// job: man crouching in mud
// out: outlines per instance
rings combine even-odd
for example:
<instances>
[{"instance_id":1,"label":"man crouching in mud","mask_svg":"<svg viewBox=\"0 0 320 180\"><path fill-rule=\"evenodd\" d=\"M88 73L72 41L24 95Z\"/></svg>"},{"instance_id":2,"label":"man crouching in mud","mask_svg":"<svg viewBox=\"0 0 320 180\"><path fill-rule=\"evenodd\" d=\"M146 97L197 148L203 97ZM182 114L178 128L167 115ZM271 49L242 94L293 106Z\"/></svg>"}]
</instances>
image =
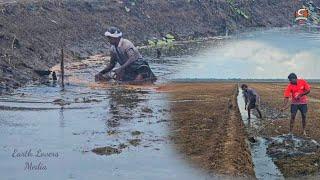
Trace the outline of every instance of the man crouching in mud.
<instances>
[{"instance_id":1,"label":"man crouching in mud","mask_svg":"<svg viewBox=\"0 0 320 180\"><path fill-rule=\"evenodd\" d=\"M291 112L290 129L289 133L292 134L292 132L295 120L296 115L299 109L300 113L301 111L302 121L303 135L305 136L307 135L305 129L306 125L306 121L307 109L308 109L307 105L308 99L306 95L310 93L311 88L309 84L305 80L301 79L298 79L296 74L292 73L288 76L288 78L290 82L285 90L284 95L284 103L281 109L281 112L285 110L288 104L289 100L290 97L291 101Z\"/></svg>"},{"instance_id":2,"label":"man crouching in mud","mask_svg":"<svg viewBox=\"0 0 320 180\"><path fill-rule=\"evenodd\" d=\"M122 33L117 27L112 27L107 31L103 34L107 37L111 45L111 55L110 64L104 69L95 76L95 80L98 81L102 80L111 79L110 77L105 77L105 73L106 74L111 71L115 67L116 63L120 63L120 67L114 70L116 77L116 81L129 82L155 82L156 78L149 66L147 62L143 60L141 55L138 50L133 44L132 42L126 39L122 38Z\"/></svg>"},{"instance_id":3,"label":"man crouching in mud","mask_svg":"<svg viewBox=\"0 0 320 180\"><path fill-rule=\"evenodd\" d=\"M245 101L245 110L249 111L248 112L248 118L250 121L251 117L251 109L256 109L259 115L259 118L262 118L262 116L261 112L256 104L257 101L260 102L260 98L256 91L254 89L250 88L248 88L248 85L242 83L241 88L242 89Z\"/></svg>"}]
</instances>

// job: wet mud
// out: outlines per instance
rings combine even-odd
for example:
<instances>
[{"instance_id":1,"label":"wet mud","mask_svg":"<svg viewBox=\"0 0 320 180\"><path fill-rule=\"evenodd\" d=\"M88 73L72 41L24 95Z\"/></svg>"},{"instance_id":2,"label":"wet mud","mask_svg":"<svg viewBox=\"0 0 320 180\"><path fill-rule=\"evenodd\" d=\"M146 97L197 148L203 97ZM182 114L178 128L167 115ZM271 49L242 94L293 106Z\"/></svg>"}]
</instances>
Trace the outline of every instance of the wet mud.
<instances>
[{"instance_id":1,"label":"wet mud","mask_svg":"<svg viewBox=\"0 0 320 180\"><path fill-rule=\"evenodd\" d=\"M273 160L285 177L298 178L314 178L319 177L320 172L319 163L320 151L319 140L320 142L319 119L320 115L318 109L320 108L320 104L311 100L319 98L320 92L318 88L318 84L312 84L312 86L316 88L309 94L310 100L308 105L309 107L306 131L307 131L307 136L302 135L301 118L299 112L296 118L293 135L289 134L288 135L290 115L289 109L281 114L278 108L282 105L283 99L282 95L287 83L255 83L251 84L251 87L255 88L261 96L262 101L261 106L264 116L264 117L258 125L259 131L255 130L255 134L266 138L268 146L267 153Z\"/></svg>"}]
</instances>

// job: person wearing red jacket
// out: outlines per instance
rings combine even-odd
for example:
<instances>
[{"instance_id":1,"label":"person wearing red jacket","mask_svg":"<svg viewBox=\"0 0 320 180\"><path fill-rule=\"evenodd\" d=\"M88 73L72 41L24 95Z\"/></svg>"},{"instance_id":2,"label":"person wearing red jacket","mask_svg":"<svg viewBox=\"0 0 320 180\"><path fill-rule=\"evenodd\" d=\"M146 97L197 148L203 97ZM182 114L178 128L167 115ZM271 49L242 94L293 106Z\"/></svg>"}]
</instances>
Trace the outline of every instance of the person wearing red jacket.
<instances>
[{"instance_id":1,"label":"person wearing red jacket","mask_svg":"<svg viewBox=\"0 0 320 180\"><path fill-rule=\"evenodd\" d=\"M282 109L281 107L281 111L284 111L288 104L290 99L291 99L291 110L290 131L290 135L292 132L296 115L299 110L301 112L302 120L303 135L306 136L306 131L305 131L307 115L308 108L307 104L308 102L308 98L307 96L310 92L311 88L307 81L302 79L298 79L296 74L292 73L288 76L288 78L290 82L286 88L284 94L284 103Z\"/></svg>"}]
</instances>

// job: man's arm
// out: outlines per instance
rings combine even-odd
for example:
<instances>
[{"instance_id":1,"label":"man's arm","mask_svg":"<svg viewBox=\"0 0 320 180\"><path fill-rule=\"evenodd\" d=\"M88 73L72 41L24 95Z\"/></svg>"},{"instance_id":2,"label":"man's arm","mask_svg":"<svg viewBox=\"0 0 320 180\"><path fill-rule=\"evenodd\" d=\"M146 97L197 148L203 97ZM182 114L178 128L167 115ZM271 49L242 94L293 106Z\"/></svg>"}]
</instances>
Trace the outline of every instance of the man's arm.
<instances>
[{"instance_id":1,"label":"man's arm","mask_svg":"<svg viewBox=\"0 0 320 180\"><path fill-rule=\"evenodd\" d=\"M309 94L311 90L311 86L307 83L308 82L304 80L304 92L300 94L299 94L297 98L300 98L304 96Z\"/></svg>"},{"instance_id":2,"label":"man's arm","mask_svg":"<svg viewBox=\"0 0 320 180\"><path fill-rule=\"evenodd\" d=\"M112 55L110 61L110 62L108 66L98 73L101 75L109 72L115 67L116 63L116 61L114 57Z\"/></svg>"},{"instance_id":3,"label":"man's arm","mask_svg":"<svg viewBox=\"0 0 320 180\"><path fill-rule=\"evenodd\" d=\"M116 61L114 57L112 55L110 61L109 65L97 74L95 76L95 81L99 81L103 79L103 76L102 75L109 72L115 67L116 63Z\"/></svg>"},{"instance_id":4,"label":"man's arm","mask_svg":"<svg viewBox=\"0 0 320 180\"><path fill-rule=\"evenodd\" d=\"M289 100L291 93L291 89L289 85L288 85L286 89L285 88L284 97L283 104L281 108L279 109L282 111L286 110L288 107Z\"/></svg>"},{"instance_id":5,"label":"man's arm","mask_svg":"<svg viewBox=\"0 0 320 180\"><path fill-rule=\"evenodd\" d=\"M303 93L298 95L298 99L299 98L303 96L308 95L310 92L310 90L308 90Z\"/></svg>"}]
</instances>

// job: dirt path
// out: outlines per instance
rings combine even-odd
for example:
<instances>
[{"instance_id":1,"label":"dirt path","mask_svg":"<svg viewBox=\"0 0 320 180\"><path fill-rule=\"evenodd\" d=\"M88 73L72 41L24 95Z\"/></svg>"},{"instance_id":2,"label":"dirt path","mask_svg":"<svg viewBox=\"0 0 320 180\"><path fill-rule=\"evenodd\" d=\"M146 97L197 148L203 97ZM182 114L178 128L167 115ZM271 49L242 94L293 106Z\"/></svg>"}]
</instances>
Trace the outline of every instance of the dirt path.
<instances>
[{"instance_id":1,"label":"dirt path","mask_svg":"<svg viewBox=\"0 0 320 180\"><path fill-rule=\"evenodd\" d=\"M237 91L234 84L208 83L181 83L177 84L172 84L159 88L160 90L169 91L171 100L171 114L173 121L173 139L177 146L177 149L185 154L187 158L202 168L215 173L224 174L249 178L254 176L253 165L248 147L245 141L246 136L241 118L237 105L236 99Z\"/></svg>"}]
</instances>

